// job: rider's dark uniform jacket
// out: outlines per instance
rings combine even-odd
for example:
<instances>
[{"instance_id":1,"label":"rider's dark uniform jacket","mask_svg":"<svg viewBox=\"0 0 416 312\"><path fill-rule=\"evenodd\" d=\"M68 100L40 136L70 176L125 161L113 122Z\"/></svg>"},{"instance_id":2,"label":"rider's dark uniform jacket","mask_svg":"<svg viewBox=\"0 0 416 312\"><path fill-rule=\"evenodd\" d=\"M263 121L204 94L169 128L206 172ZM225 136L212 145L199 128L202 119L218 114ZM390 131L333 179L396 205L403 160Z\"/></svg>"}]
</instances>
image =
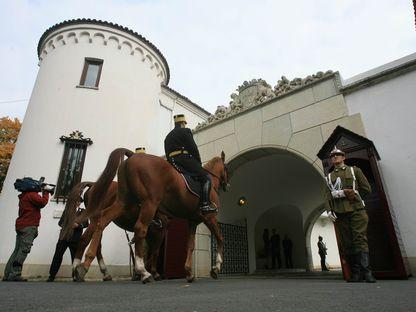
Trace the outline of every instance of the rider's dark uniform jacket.
<instances>
[{"instance_id":1,"label":"rider's dark uniform jacket","mask_svg":"<svg viewBox=\"0 0 416 312\"><path fill-rule=\"evenodd\" d=\"M195 176L206 176L207 174L203 169L201 165L201 160L199 152L196 144L193 138L193 135L190 129L186 128L175 127L167 136L164 141L165 153L167 159L177 165L181 170L190 175ZM174 152L177 152L180 151L182 152L170 157L169 155Z\"/></svg>"}]
</instances>

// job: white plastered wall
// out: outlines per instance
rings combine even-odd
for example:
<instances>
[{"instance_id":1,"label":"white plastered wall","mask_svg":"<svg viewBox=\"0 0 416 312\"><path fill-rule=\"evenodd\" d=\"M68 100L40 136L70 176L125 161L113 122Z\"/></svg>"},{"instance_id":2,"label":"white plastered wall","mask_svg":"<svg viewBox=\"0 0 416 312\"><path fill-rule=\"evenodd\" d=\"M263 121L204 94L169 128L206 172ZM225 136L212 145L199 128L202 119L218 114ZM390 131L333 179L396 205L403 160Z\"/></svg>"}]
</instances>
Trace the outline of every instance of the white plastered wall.
<instances>
[{"instance_id":1,"label":"white plastered wall","mask_svg":"<svg viewBox=\"0 0 416 312\"><path fill-rule=\"evenodd\" d=\"M163 141L166 131L156 124L171 124L159 103L162 94L161 84L165 79L167 69L152 48L129 34L106 26L90 25L74 25L58 29L48 37L41 55L40 67L2 192L0 196L0 226L2 233L0 240L0 269L2 275L4 266L14 247L15 239L14 225L18 209L18 194L13 187L14 179L26 176L37 178L45 175L47 182L56 184L65 145L58 138L63 135L67 136L75 130L81 131L85 137L91 138L93 142L87 150L82 180L95 181L105 166L109 154L114 148L123 147L133 150L138 146L145 146L148 153L159 155L163 148ZM51 201L43 210L38 236L24 266L24 275L47 275L60 229L56 223L64 206ZM113 274L128 274L129 253L124 232L111 223L103 235L103 254L107 263L113 265ZM78 87L86 56L104 60L98 90ZM193 126L206 118L205 112L194 109L188 112L186 107L194 107L182 99L182 104L176 107L187 114ZM70 264L70 256L65 256L63 264ZM68 276L68 268L61 271ZM167 100L171 95L163 95Z\"/></svg>"},{"instance_id":2,"label":"white plastered wall","mask_svg":"<svg viewBox=\"0 0 416 312\"><path fill-rule=\"evenodd\" d=\"M395 215L412 271L416 272L416 223L414 199L414 177L416 170L416 149L414 135L416 131L416 124L414 118L416 111L415 101L416 95L416 70L407 73L371 86L359 90L345 96L346 103L351 113L360 113L369 139L373 141L381 157L379 164L383 179L383 183L388 197L390 208Z\"/></svg>"},{"instance_id":3,"label":"white plastered wall","mask_svg":"<svg viewBox=\"0 0 416 312\"><path fill-rule=\"evenodd\" d=\"M318 244L318 236L322 236L327 248L327 252L326 261L330 269L334 268L339 269L341 266L339 253L338 249L338 245L336 239L335 231L333 222L326 216L326 213L323 213L318 219L315 223L312 229L311 238L311 250L313 261L314 270L315 269L321 270L320 261L320 255L319 257L317 242Z\"/></svg>"}]
</instances>

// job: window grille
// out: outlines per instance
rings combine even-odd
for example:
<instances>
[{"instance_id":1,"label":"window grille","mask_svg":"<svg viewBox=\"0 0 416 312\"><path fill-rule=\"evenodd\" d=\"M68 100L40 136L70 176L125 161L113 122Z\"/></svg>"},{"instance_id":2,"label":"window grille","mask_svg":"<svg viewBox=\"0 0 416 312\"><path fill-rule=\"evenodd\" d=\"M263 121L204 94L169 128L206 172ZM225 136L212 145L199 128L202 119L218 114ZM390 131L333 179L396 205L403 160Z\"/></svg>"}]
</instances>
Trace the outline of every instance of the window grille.
<instances>
[{"instance_id":1,"label":"window grille","mask_svg":"<svg viewBox=\"0 0 416 312\"><path fill-rule=\"evenodd\" d=\"M57 203L61 200L65 202L70 192L75 185L81 181L85 158L88 145L93 143L90 138L84 138L81 132L75 130L69 137L63 136L60 137L61 142L65 143L64 151L59 174L55 196Z\"/></svg>"},{"instance_id":2,"label":"window grille","mask_svg":"<svg viewBox=\"0 0 416 312\"><path fill-rule=\"evenodd\" d=\"M249 273L248 245L247 234L247 227L229 224L226 224L218 222L222 234L224 239L224 261L221 267L220 274L245 274ZM215 266L216 260L217 246L215 237L212 234L211 241L211 262L212 266Z\"/></svg>"}]
</instances>

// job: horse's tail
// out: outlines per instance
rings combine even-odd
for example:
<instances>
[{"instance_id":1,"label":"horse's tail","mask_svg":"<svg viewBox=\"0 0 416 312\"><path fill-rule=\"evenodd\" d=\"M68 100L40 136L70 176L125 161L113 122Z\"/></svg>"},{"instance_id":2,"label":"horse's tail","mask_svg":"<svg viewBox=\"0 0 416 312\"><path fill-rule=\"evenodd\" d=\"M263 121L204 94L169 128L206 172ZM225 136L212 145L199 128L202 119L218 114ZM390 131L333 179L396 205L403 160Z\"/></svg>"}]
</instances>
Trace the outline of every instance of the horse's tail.
<instances>
[{"instance_id":1,"label":"horse's tail","mask_svg":"<svg viewBox=\"0 0 416 312\"><path fill-rule=\"evenodd\" d=\"M104 198L107 191L117 172L119 166L124 157L124 156L131 157L135 153L125 148L118 148L111 152L106 166L99 178L94 185L94 190L91 195L90 199L89 204L94 210L101 204L101 200Z\"/></svg>"},{"instance_id":2,"label":"horse's tail","mask_svg":"<svg viewBox=\"0 0 416 312\"><path fill-rule=\"evenodd\" d=\"M62 227L61 235L60 239L67 240L71 238L73 234L73 229L74 231L73 225L77 216L76 212L80 204L83 192L86 187L90 187L95 183L86 181L79 183L73 187L67 199L67 202L64 209L61 227ZM83 214L85 219L86 215L87 214Z\"/></svg>"}]
</instances>

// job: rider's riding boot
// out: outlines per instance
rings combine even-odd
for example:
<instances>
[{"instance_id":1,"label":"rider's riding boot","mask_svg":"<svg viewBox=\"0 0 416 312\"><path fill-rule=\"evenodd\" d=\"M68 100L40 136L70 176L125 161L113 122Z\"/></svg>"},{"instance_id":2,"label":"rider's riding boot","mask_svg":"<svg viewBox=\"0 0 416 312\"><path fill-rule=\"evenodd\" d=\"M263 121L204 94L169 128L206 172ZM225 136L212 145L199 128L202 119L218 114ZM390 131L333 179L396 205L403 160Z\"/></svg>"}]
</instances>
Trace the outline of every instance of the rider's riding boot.
<instances>
[{"instance_id":1,"label":"rider's riding boot","mask_svg":"<svg viewBox=\"0 0 416 312\"><path fill-rule=\"evenodd\" d=\"M351 273L351 275L350 278L346 281L351 282L360 282L362 281L360 271L360 255L359 253L357 254L349 255L347 256L348 260L347 261L350 267Z\"/></svg>"},{"instance_id":2,"label":"rider's riding boot","mask_svg":"<svg viewBox=\"0 0 416 312\"><path fill-rule=\"evenodd\" d=\"M360 257L360 261L361 271L364 277L366 283L375 283L376 281L376 280L373 276L371 271L369 267L369 253L367 252L361 252L359 253Z\"/></svg>"},{"instance_id":3,"label":"rider's riding boot","mask_svg":"<svg viewBox=\"0 0 416 312\"><path fill-rule=\"evenodd\" d=\"M211 206L210 200L211 182L211 181L208 177L204 184L202 184L201 206L200 207L202 214L206 214L216 212L219 210L216 208Z\"/></svg>"}]
</instances>

